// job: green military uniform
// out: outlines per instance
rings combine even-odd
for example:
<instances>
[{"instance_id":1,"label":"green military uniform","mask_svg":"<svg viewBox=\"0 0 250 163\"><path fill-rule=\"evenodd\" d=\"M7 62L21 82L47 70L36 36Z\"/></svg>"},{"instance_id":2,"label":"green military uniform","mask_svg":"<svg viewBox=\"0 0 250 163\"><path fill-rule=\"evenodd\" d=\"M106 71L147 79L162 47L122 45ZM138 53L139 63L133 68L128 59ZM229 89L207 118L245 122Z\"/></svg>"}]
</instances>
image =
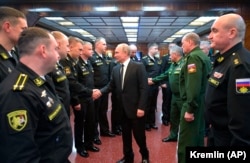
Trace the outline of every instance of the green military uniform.
<instances>
[{"instance_id":1,"label":"green military uniform","mask_svg":"<svg viewBox=\"0 0 250 163\"><path fill-rule=\"evenodd\" d=\"M170 88L172 92L171 106L170 121L171 126L170 129L170 134L168 137L171 139L177 139L178 133L179 124L180 118L180 114L182 106L182 101L180 97L179 82L179 77L181 69L184 63L184 59L180 59L177 63L172 63L169 69L160 75L152 79L154 83L157 82L159 82L167 78L169 79L169 82Z\"/></svg>"},{"instance_id":2,"label":"green military uniform","mask_svg":"<svg viewBox=\"0 0 250 163\"><path fill-rule=\"evenodd\" d=\"M178 163L185 163L185 151L187 146L204 146L204 127L205 123L204 118L204 101L205 91L207 83L207 78L211 69L211 63L209 59L202 51L199 47L195 47L185 58L186 61L183 66L180 76L180 89L181 97L183 101L183 106L182 106L180 122L178 146ZM192 113L194 114L194 120L188 123L184 118L185 112Z\"/></svg>"}]
</instances>

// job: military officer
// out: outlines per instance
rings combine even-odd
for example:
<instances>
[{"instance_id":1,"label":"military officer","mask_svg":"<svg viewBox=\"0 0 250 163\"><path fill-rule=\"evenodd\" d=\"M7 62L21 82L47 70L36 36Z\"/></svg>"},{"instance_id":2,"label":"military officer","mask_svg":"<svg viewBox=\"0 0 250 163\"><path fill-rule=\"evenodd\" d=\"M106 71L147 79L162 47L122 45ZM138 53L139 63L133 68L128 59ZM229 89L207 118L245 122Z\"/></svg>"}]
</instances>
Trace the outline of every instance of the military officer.
<instances>
[{"instance_id":1,"label":"military officer","mask_svg":"<svg viewBox=\"0 0 250 163\"><path fill-rule=\"evenodd\" d=\"M112 58L106 55L107 44L105 38L100 37L95 40L94 47L94 53L92 57L90 58L90 62L94 70L94 81L95 89L99 89L105 86L109 83L110 79L110 63L112 62ZM115 134L110 131L111 127L109 127L108 119L107 118L108 104L108 100L109 94L107 93L105 94L104 94L99 98L95 100L96 123L95 128L95 134L94 143L99 145L102 143L99 137L99 133L102 136L111 137L115 137ZM99 125L99 129L101 130L98 130L98 124Z\"/></svg>"},{"instance_id":2,"label":"military officer","mask_svg":"<svg viewBox=\"0 0 250 163\"><path fill-rule=\"evenodd\" d=\"M184 163L186 158L185 159L186 147L189 146L204 146L204 132L205 128L204 111L204 105L205 91L207 83L207 78L210 72L211 68L211 63L209 57L199 48L200 40L199 36L195 33L191 32L183 36L182 41L182 46L183 52L185 56L185 62L181 70L180 77L180 93L183 103L181 111L180 122L179 134L178 145L178 163Z\"/></svg>"},{"instance_id":3,"label":"military officer","mask_svg":"<svg viewBox=\"0 0 250 163\"><path fill-rule=\"evenodd\" d=\"M214 146L245 146L249 147L250 143L250 130L249 126L250 120L250 114L249 110L250 106L250 58L250 51L244 47L244 40L246 29L246 25L243 19L240 15L231 13L232 14L227 14L220 17L214 22L211 28L211 31L208 37L211 42L211 47L219 51L216 56L217 56L214 63L214 67L208 80L208 84L206 92L206 115L212 127L211 127L213 134Z\"/></svg>"},{"instance_id":4,"label":"military officer","mask_svg":"<svg viewBox=\"0 0 250 163\"><path fill-rule=\"evenodd\" d=\"M63 105L57 95L52 81L50 77L45 75L53 70L55 65L59 58L59 55L57 51L57 43L53 36L49 32L37 27L30 27L21 33L18 43L20 54L20 61L14 71L6 77L6 79L0 85L0 104L1 108L0 113L0 139L0 152L1 162L17 162L21 163L34 162L44 162L65 163L69 162L68 158L72 150L72 132L69 119Z\"/></svg>"},{"instance_id":5,"label":"military officer","mask_svg":"<svg viewBox=\"0 0 250 163\"><path fill-rule=\"evenodd\" d=\"M18 62L18 55L16 50L15 53L12 53L16 44L20 34L23 30L27 28L27 21L25 16L22 12L10 7L7 7L4 6L0 7L0 83L9 74L13 71Z\"/></svg>"},{"instance_id":6,"label":"military officer","mask_svg":"<svg viewBox=\"0 0 250 163\"><path fill-rule=\"evenodd\" d=\"M86 154L81 156L87 157L89 156L88 152L83 150L89 150L93 152L98 152L99 148L93 145L93 141L95 132L95 117L94 100L98 98L101 93L98 94L98 90L94 89L94 72L89 60L93 53L92 45L90 42L84 41L82 45L83 47L83 53L80 54L79 60L75 67L76 69L78 82L80 83L85 91L89 96L88 98L79 96L78 98L81 105L81 109L79 110L74 109L75 121L75 130L78 132L75 132L76 136L74 137L76 138L75 143L77 144L81 144L83 143L84 148L83 146L82 155L84 151L85 153Z\"/></svg>"},{"instance_id":7,"label":"military officer","mask_svg":"<svg viewBox=\"0 0 250 163\"><path fill-rule=\"evenodd\" d=\"M159 58L155 57L155 55L159 53L158 49L158 45L155 43L150 43L148 46L148 55L147 55L142 58L142 62L144 65L147 72L147 77L150 78L158 76L160 74L161 62ZM147 103L147 107L145 117L146 115L146 122L145 129L148 131L150 131L152 127L152 129L158 129L158 126L156 126L155 121L155 114L157 107L157 99L159 87L158 83L157 85L152 85L148 87L149 91L147 92L149 93Z\"/></svg>"},{"instance_id":8,"label":"military officer","mask_svg":"<svg viewBox=\"0 0 250 163\"><path fill-rule=\"evenodd\" d=\"M183 57L182 48L176 45L171 47L170 52L170 57L172 62L169 69L167 70L163 73L156 77L152 78L152 82L151 83L149 79L149 84L160 82L163 80L169 79L169 85L172 92L171 106L170 121L170 135L165 138L161 140L164 142L168 142L177 141L179 124L181 111L182 105L182 100L180 96L180 91L179 86L180 82L179 78L181 69L184 63Z\"/></svg>"},{"instance_id":9,"label":"military officer","mask_svg":"<svg viewBox=\"0 0 250 163\"><path fill-rule=\"evenodd\" d=\"M62 65L58 61L55 66L55 69L50 73L49 74L52 78L53 81L55 85L56 90L61 100L65 107L67 113L70 118L70 102L71 96L70 98L69 82L67 78ZM50 33L55 37L55 38L58 44L58 52L60 56L60 59L65 59L69 50L69 48L68 37L61 32L59 31L54 31Z\"/></svg>"}]
</instances>

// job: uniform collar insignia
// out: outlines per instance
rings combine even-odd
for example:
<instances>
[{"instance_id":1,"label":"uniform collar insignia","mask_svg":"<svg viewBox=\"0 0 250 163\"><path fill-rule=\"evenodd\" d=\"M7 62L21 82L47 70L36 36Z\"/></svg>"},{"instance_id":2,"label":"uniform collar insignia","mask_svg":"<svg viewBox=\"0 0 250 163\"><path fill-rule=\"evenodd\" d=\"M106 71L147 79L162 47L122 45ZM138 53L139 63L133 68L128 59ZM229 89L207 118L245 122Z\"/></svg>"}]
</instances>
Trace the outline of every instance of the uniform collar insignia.
<instances>
[{"instance_id":1,"label":"uniform collar insignia","mask_svg":"<svg viewBox=\"0 0 250 163\"><path fill-rule=\"evenodd\" d=\"M0 53L0 56L4 59L8 59L9 58L9 54L8 56L5 52L1 52L3 53Z\"/></svg>"},{"instance_id":2,"label":"uniform collar insignia","mask_svg":"<svg viewBox=\"0 0 250 163\"><path fill-rule=\"evenodd\" d=\"M224 59L224 57L222 56L218 57L217 60L218 62L222 62Z\"/></svg>"},{"instance_id":3,"label":"uniform collar insignia","mask_svg":"<svg viewBox=\"0 0 250 163\"><path fill-rule=\"evenodd\" d=\"M40 86L46 82L40 77L38 77L33 80L36 85L39 86Z\"/></svg>"}]
</instances>

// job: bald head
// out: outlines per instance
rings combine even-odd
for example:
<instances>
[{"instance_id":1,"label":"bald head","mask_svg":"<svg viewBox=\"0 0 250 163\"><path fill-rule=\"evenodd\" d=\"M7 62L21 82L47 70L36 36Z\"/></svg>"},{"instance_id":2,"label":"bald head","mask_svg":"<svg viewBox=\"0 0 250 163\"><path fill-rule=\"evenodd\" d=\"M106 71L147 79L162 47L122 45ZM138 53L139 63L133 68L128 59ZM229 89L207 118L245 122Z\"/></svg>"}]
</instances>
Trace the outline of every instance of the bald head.
<instances>
[{"instance_id":1,"label":"bald head","mask_svg":"<svg viewBox=\"0 0 250 163\"><path fill-rule=\"evenodd\" d=\"M245 23L243 19L240 15L236 14L232 14L234 13L230 14L227 14L220 17L216 20L215 19L215 23L219 21L222 26L222 28L227 29L236 28L238 32L237 33L237 37L242 40L243 40L245 35L246 27Z\"/></svg>"},{"instance_id":2,"label":"bald head","mask_svg":"<svg viewBox=\"0 0 250 163\"><path fill-rule=\"evenodd\" d=\"M240 15L236 14L225 14L227 15L222 15L222 16L216 19L211 27L211 31L208 37L211 43L211 48L212 48L219 51L222 54L229 50L231 48L238 43L242 41L243 41L245 34L246 26L244 21Z\"/></svg>"}]
</instances>

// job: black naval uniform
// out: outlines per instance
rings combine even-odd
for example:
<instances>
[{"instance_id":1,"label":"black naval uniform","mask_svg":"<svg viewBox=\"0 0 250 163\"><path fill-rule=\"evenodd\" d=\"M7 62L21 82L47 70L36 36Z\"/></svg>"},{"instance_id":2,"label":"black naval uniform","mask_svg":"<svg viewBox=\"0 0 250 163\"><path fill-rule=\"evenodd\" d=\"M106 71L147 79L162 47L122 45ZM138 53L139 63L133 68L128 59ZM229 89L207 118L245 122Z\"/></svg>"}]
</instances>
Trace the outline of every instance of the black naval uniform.
<instances>
[{"instance_id":1,"label":"black naval uniform","mask_svg":"<svg viewBox=\"0 0 250 163\"><path fill-rule=\"evenodd\" d=\"M75 68L77 73L79 83L83 84L83 88L88 96L90 97L86 98L83 98L79 97L79 101L81 105L81 110L74 110L75 120L75 142L77 147L81 146L82 142L83 144L82 138L84 133L84 143L83 145L87 148L93 146L93 142L95 130L95 115L94 102L91 96L92 96L92 91L94 88L94 82L93 73L94 75L93 69L89 61L88 60L86 64L85 61L80 58Z\"/></svg>"},{"instance_id":2,"label":"black naval uniform","mask_svg":"<svg viewBox=\"0 0 250 163\"><path fill-rule=\"evenodd\" d=\"M18 61L14 57L15 54L14 53L12 57L7 50L2 46L0 44L0 84L6 77L6 76L10 74L14 69Z\"/></svg>"},{"instance_id":3,"label":"black naval uniform","mask_svg":"<svg viewBox=\"0 0 250 163\"><path fill-rule=\"evenodd\" d=\"M153 85L148 86L149 91L147 92L149 93L147 102L146 119L146 129L149 130L150 130L151 127L156 127L155 124L155 114L157 107L157 100L159 85L157 84ZM147 72L147 77L149 78L153 78L159 75L160 74L161 62L158 58L154 57L154 59L151 58L147 55L142 58L142 62L144 65Z\"/></svg>"},{"instance_id":4,"label":"black naval uniform","mask_svg":"<svg viewBox=\"0 0 250 163\"><path fill-rule=\"evenodd\" d=\"M107 85L110 80L110 63L112 59L110 57L103 55L101 57L95 52L91 58L90 59L91 64L94 70L94 84L96 89L100 89L105 86ZM107 117L108 103L108 93L105 93L99 98L94 101L95 105L96 117L95 135L95 139L99 139L98 124L99 122L100 131L100 135L105 135L111 132L109 130L109 125Z\"/></svg>"},{"instance_id":5,"label":"black naval uniform","mask_svg":"<svg viewBox=\"0 0 250 163\"><path fill-rule=\"evenodd\" d=\"M60 99L64 105L67 113L70 118L70 95L69 86L69 82L66 76L63 68L61 64L59 63L57 63L54 70L50 73L48 74L50 75L55 85L56 92L57 92L60 98Z\"/></svg>"},{"instance_id":6,"label":"black naval uniform","mask_svg":"<svg viewBox=\"0 0 250 163\"><path fill-rule=\"evenodd\" d=\"M45 76L45 79L39 76L30 69L21 63L18 64L16 69L0 84L0 104L1 108L0 113L0 139L1 137L0 146L0 152L1 162L12 162L25 163L29 162L36 163L48 162L59 163L64 163L69 162L68 158L72 150L72 134L69 119L62 103L57 95L52 81L49 76Z\"/></svg>"},{"instance_id":7,"label":"black naval uniform","mask_svg":"<svg viewBox=\"0 0 250 163\"><path fill-rule=\"evenodd\" d=\"M69 82L69 87L71 98L70 104L73 106L75 106L79 104L79 100L75 97L81 96L84 97L88 97L88 96L85 91L85 90L82 85L77 80L77 73L75 67L75 66L77 63L77 61L73 59L70 55L66 55L68 56L64 59L60 60L60 62L59 62L63 67L65 73Z\"/></svg>"},{"instance_id":8,"label":"black naval uniform","mask_svg":"<svg viewBox=\"0 0 250 163\"><path fill-rule=\"evenodd\" d=\"M214 146L250 146L250 130L249 126L250 122L250 57L250 53L247 49L243 47L242 43L238 43L233 47L223 54L216 54L217 58L216 58L214 63L214 67L209 78L205 97L206 115L208 121L212 126L212 131L214 138Z\"/></svg>"},{"instance_id":9,"label":"black naval uniform","mask_svg":"<svg viewBox=\"0 0 250 163\"><path fill-rule=\"evenodd\" d=\"M165 81L160 84L166 84L167 86L167 88L162 88L162 116L161 118L162 122L164 125L168 125L170 121L171 102L171 99L172 95L168 79L165 80ZM162 60L161 67L161 73L163 73L168 70L171 64L170 55L168 54L166 55L165 55L160 59Z\"/></svg>"}]
</instances>

